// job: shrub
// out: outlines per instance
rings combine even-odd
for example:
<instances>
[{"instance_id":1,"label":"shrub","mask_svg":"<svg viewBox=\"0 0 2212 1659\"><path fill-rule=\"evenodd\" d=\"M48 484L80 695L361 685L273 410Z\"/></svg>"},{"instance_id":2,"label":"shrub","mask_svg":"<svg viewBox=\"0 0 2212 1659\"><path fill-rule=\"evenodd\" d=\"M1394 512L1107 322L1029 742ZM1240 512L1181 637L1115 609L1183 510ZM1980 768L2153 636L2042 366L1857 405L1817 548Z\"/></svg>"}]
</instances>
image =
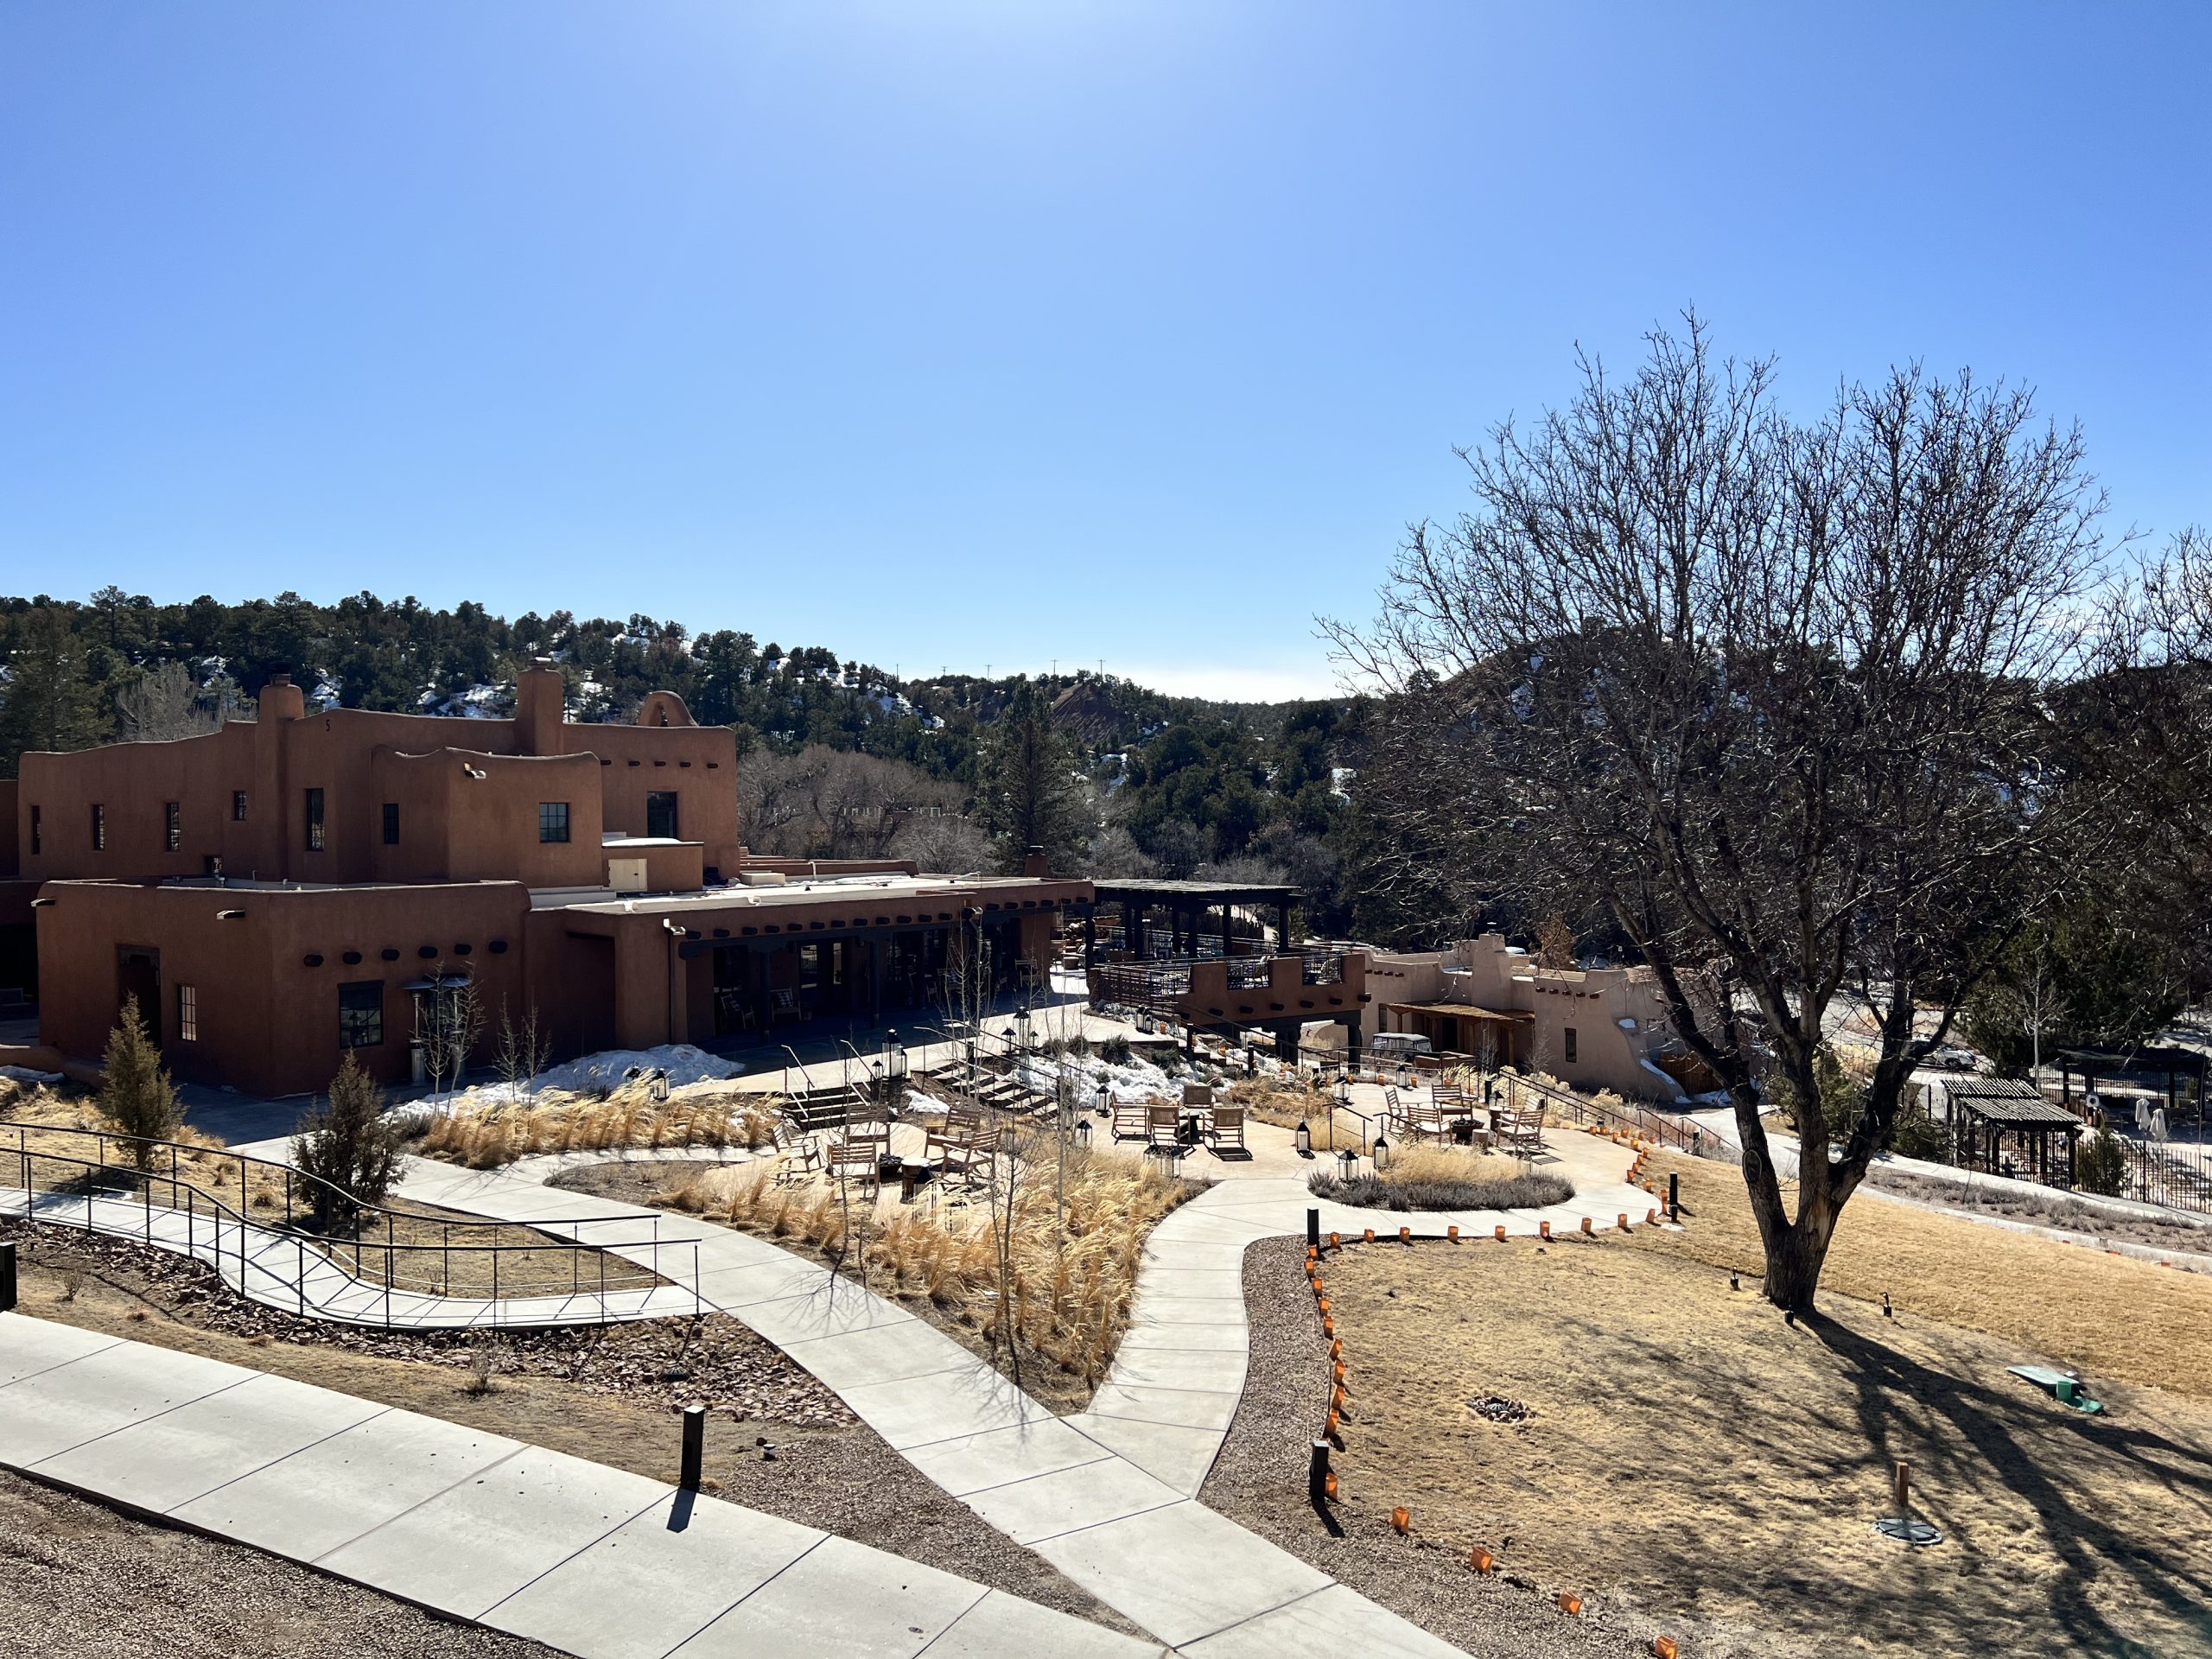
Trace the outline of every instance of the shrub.
<instances>
[{"instance_id":1,"label":"shrub","mask_svg":"<svg viewBox=\"0 0 2212 1659\"><path fill-rule=\"evenodd\" d=\"M2085 1141L2078 1154L2076 1173L2078 1184L2084 1191L2102 1196L2120 1196L2124 1191L2127 1172L2125 1148L2109 1128L2101 1128Z\"/></svg>"},{"instance_id":2,"label":"shrub","mask_svg":"<svg viewBox=\"0 0 2212 1659\"><path fill-rule=\"evenodd\" d=\"M1943 1125L1923 1115L1900 1118L1893 1124L1888 1148L1900 1156L1936 1162L1948 1161L1950 1151L1948 1137Z\"/></svg>"},{"instance_id":3,"label":"shrub","mask_svg":"<svg viewBox=\"0 0 2212 1659\"><path fill-rule=\"evenodd\" d=\"M381 1203L396 1179L399 1157L397 1132L383 1118L383 1091L348 1052L331 1084L326 1107L309 1115L293 1144L293 1162L302 1173L323 1183L310 1189L316 1226L325 1228L349 1220L358 1207Z\"/></svg>"},{"instance_id":4,"label":"shrub","mask_svg":"<svg viewBox=\"0 0 2212 1659\"><path fill-rule=\"evenodd\" d=\"M1118 1034L1107 1039L1099 1049L1100 1057L1108 1064L1117 1066L1128 1065L1130 1062L1133 1052L1131 1044L1126 1036Z\"/></svg>"},{"instance_id":5,"label":"shrub","mask_svg":"<svg viewBox=\"0 0 2212 1659\"><path fill-rule=\"evenodd\" d=\"M135 997L126 997L118 1025L111 1033L104 1055L105 1075L99 1096L99 1110L121 1135L137 1138L132 1154L142 1172L153 1166L154 1141L174 1139L182 1122L182 1109L170 1078L145 1027Z\"/></svg>"},{"instance_id":6,"label":"shrub","mask_svg":"<svg viewBox=\"0 0 2212 1659\"><path fill-rule=\"evenodd\" d=\"M1532 1171L1510 1159L1434 1147L1408 1148L1384 1174L1363 1173L1347 1179L1325 1168L1309 1178L1309 1189L1317 1196L1351 1205L1396 1211L1540 1208L1563 1202L1574 1196L1572 1184L1558 1175Z\"/></svg>"}]
</instances>

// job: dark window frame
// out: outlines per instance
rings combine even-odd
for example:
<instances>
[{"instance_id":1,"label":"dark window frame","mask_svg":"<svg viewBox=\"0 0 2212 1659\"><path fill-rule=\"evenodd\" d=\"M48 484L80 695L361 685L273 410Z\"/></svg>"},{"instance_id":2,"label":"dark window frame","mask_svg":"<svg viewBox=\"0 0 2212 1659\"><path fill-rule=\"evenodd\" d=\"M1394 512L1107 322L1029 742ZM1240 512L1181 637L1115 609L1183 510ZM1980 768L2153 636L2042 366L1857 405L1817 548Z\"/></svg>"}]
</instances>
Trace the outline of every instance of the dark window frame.
<instances>
[{"instance_id":1,"label":"dark window frame","mask_svg":"<svg viewBox=\"0 0 2212 1659\"><path fill-rule=\"evenodd\" d=\"M399 823L400 819L399 804L393 802L382 803L382 841L384 845L395 846L400 843Z\"/></svg>"},{"instance_id":2,"label":"dark window frame","mask_svg":"<svg viewBox=\"0 0 2212 1659\"><path fill-rule=\"evenodd\" d=\"M188 983L178 983L175 988L177 1036L180 1041L196 1042L199 1039L196 985Z\"/></svg>"},{"instance_id":3,"label":"dark window frame","mask_svg":"<svg viewBox=\"0 0 2212 1659\"><path fill-rule=\"evenodd\" d=\"M248 811L248 794L245 790L233 790L232 794L232 822L247 822Z\"/></svg>"},{"instance_id":4,"label":"dark window frame","mask_svg":"<svg viewBox=\"0 0 2212 1659\"><path fill-rule=\"evenodd\" d=\"M165 850L173 853L181 850L181 803L176 801L164 802L164 824Z\"/></svg>"},{"instance_id":5,"label":"dark window frame","mask_svg":"<svg viewBox=\"0 0 2212 1659\"><path fill-rule=\"evenodd\" d=\"M307 787L303 791L304 849L312 853L326 850L327 836L325 820L325 792L321 787Z\"/></svg>"},{"instance_id":6,"label":"dark window frame","mask_svg":"<svg viewBox=\"0 0 2212 1659\"><path fill-rule=\"evenodd\" d=\"M95 803L91 804L91 838L92 850L98 852L105 851L106 845L106 830L104 804Z\"/></svg>"},{"instance_id":7,"label":"dark window frame","mask_svg":"<svg viewBox=\"0 0 2212 1659\"><path fill-rule=\"evenodd\" d=\"M1578 1064L1578 1028L1568 1027L1563 1028L1563 1064L1570 1065Z\"/></svg>"},{"instance_id":8,"label":"dark window frame","mask_svg":"<svg viewBox=\"0 0 2212 1659\"><path fill-rule=\"evenodd\" d=\"M571 822L570 803L541 801L538 804L538 833L540 843L565 844L571 840Z\"/></svg>"},{"instance_id":9,"label":"dark window frame","mask_svg":"<svg viewBox=\"0 0 2212 1659\"><path fill-rule=\"evenodd\" d=\"M340 1051L381 1046L385 1040L385 982L379 979L343 982L338 988L338 1034Z\"/></svg>"},{"instance_id":10,"label":"dark window frame","mask_svg":"<svg viewBox=\"0 0 2212 1659\"><path fill-rule=\"evenodd\" d=\"M646 835L652 838L680 839L680 791L649 791L645 797ZM666 817L664 825L656 826L656 811L664 807Z\"/></svg>"}]
</instances>

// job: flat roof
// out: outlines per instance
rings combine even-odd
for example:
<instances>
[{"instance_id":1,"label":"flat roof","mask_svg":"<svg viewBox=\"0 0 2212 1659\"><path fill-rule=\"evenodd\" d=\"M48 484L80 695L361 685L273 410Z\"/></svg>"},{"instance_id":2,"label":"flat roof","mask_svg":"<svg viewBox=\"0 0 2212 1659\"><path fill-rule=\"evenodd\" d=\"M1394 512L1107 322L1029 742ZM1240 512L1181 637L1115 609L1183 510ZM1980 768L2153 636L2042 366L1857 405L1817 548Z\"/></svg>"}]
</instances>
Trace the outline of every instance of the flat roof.
<instances>
[{"instance_id":1,"label":"flat roof","mask_svg":"<svg viewBox=\"0 0 2212 1659\"><path fill-rule=\"evenodd\" d=\"M869 905L890 901L953 905L973 897L988 898L1011 891L1081 885L1069 879L1011 877L915 877L896 874L790 880L783 884L756 886L731 884L690 892L621 894L608 887L533 889L531 896L533 909L569 908L620 913L668 913L697 910L767 911L836 904Z\"/></svg>"},{"instance_id":2,"label":"flat roof","mask_svg":"<svg viewBox=\"0 0 2212 1659\"><path fill-rule=\"evenodd\" d=\"M1145 878L1094 880L1092 884L1099 898L1205 899L1216 901L1255 899L1294 900L1301 889L1289 884L1262 884Z\"/></svg>"},{"instance_id":3,"label":"flat roof","mask_svg":"<svg viewBox=\"0 0 2212 1659\"><path fill-rule=\"evenodd\" d=\"M1483 1020L1511 1023L1532 1022L1535 1016L1529 1011L1497 1011L1463 1003L1428 1003L1394 1002L1384 1005L1388 1011Z\"/></svg>"}]
</instances>

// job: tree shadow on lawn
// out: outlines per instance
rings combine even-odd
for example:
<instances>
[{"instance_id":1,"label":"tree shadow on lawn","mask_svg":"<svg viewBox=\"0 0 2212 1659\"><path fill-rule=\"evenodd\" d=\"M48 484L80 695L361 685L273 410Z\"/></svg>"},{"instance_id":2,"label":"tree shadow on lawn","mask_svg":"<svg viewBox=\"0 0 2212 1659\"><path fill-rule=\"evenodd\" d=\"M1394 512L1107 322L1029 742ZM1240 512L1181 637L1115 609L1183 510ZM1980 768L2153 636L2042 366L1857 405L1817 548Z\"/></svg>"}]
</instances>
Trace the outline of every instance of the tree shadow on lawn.
<instances>
[{"instance_id":1,"label":"tree shadow on lawn","mask_svg":"<svg viewBox=\"0 0 2212 1659\"><path fill-rule=\"evenodd\" d=\"M1946 1527L1944 1549L1973 1548L1974 1522L1948 1520L1944 1492L1972 1489L1993 1477L2032 1510L2063 1573L2039 1599L2073 1645L2099 1654L2155 1656L2174 1652L2132 1619L2127 1630L2086 1593L2086 1585L2101 1574L2123 1573L2134 1592L2212 1648L2212 1560L2155 1531L2157 1516L2127 1497L2128 1484L2152 1484L2183 1507L2212 1514L2212 1455L2112 1414L2086 1416L2029 1391L2031 1385L2008 1376L2004 1391L1945 1373L1821 1313L1803 1320L1806 1329L1833 1354L1853 1394L1858 1422L1868 1445L1892 1460L1904 1441L1916 1478L1914 1508ZM1900 1398L1932 1413L1954 1437L1949 1442L1904 1421ZM2054 1448L2066 1458L2076 1478L2064 1482L2054 1476Z\"/></svg>"}]
</instances>

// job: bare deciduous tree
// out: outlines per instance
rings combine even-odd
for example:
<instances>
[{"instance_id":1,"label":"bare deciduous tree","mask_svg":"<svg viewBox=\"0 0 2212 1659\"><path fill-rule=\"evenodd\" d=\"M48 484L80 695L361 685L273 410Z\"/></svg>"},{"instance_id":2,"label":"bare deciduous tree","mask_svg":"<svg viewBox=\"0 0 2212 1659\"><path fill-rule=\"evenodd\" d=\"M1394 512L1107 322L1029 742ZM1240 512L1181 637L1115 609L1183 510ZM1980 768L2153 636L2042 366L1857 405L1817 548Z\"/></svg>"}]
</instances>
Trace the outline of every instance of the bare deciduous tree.
<instances>
[{"instance_id":1,"label":"bare deciduous tree","mask_svg":"<svg viewBox=\"0 0 2212 1659\"><path fill-rule=\"evenodd\" d=\"M122 738L135 741L168 741L213 732L223 722L219 697L212 698L183 662L166 661L136 682L118 690L116 696Z\"/></svg>"},{"instance_id":2,"label":"bare deciduous tree","mask_svg":"<svg viewBox=\"0 0 2212 1659\"><path fill-rule=\"evenodd\" d=\"M958 786L931 779L918 768L893 759L830 748L817 743L791 755L762 749L748 755L739 773L741 836L751 850L778 856L826 859L884 858L904 832L934 815L957 814L963 798Z\"/></svg>"},{"instance_id":3,"label":"bare deciduous tree","mask_svg":"<svg viewBox=\"0 0 2212 1659\"><path fill-rule=\"evenodd\" d=\"M1371 629L1331 628L1345 656L1392 695L1363 786L1407 843L1432 849L1470 903L1510 893L1532 913L1605 910L1656 970L1678 1038L1713 1071L1733 1106L1773 1303L1808 1309L1839 1214L1891 1130L1911 1067L1945 1035L1951 1012L2062 878L2067 849L2094 811L2094 790L2069 790L2046 693L2079 671L2101 575L2100 495L2084 471L2079 435L2037 423L2027 395L1905 371L1847 391L1809 424L1777 410L1770 362L1719 363L1694 317L1685 339L1655 334L1647 363L1622 383L1587 359L1579 396L1524 433L1508 423L1466 459L1478 508L1451 526L1414 529ZM1836 1145L1817 1109L1795 1109L1802 1173L1792 1215L1761 1122L1761 1077L1770 1066L1800 1103L1820 1100L1814 1069L1832 1001L1848 988L1875 1010L1879 1048L1857 1122Z\"/></svg>"}]
</instances>

